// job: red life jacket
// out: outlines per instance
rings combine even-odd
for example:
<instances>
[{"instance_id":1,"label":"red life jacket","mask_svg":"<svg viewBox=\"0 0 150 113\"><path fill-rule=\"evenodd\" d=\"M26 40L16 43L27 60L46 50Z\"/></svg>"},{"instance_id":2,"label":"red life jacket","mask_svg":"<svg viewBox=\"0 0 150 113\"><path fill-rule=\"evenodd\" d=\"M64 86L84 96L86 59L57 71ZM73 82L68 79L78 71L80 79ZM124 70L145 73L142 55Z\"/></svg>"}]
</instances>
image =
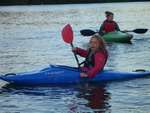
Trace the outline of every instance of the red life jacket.
<instances>
[{"instance_id":1,"label":"red life jacket","mask_svg":"<svg viewBox=\"0 0 150 113\"><path fill-rule=\"evenodd\" d=\"M115 31L116 27L116 23L113 21L109 21L105 20L103 24L103 31L108 32L110 32Z\"/></svg>"}]
</instances>

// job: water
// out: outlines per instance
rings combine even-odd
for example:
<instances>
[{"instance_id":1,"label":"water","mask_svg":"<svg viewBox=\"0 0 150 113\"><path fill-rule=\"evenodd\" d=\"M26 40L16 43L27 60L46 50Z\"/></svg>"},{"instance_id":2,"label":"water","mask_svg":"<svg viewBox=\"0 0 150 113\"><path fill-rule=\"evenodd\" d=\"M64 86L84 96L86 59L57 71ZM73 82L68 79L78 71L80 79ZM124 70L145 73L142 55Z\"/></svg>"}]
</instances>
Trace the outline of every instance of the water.
<instances>
[{"instance_id":1,"label":"water","mask_svg":"<svg viewBox=\"0 0 150 113\"><path fill-rule=\"evenodd\" d=\"M64 43L61 37L61 30L64 25L68 23L72 25L74 32L74 45L84 47L87 43L89 39L80 35L79 30L89 28L97 30L104 19L104 12L109 9L115 13L115 19L123 31L124 29L131 30L137 28L150 28L150 11L150 2L138 2L136 3L117 3L95 4L62 5L48 5L26 6L1 6L0 9L0 74L4 74L10 72L20 72L33 70L45 67L50 64L61 64L75 66L76 64L74 57L70 51L70 46ZM104 85L89 84L68 86L42 87L34 87L36 88L6 86L4 82L0 81L0 113L25 113L29 112L36 113L87 113L118 113L149 113L150 101L150 93L149 86L150 88L149 77L144 79L139 79L128 81L111 83ZM150 30L146 33L141 35L133 33L134 37L131 44L108 44L109 58L106 68L114 70L131 71L137 69L143 69L150 70Z\"/></svg>"}]
</instances>

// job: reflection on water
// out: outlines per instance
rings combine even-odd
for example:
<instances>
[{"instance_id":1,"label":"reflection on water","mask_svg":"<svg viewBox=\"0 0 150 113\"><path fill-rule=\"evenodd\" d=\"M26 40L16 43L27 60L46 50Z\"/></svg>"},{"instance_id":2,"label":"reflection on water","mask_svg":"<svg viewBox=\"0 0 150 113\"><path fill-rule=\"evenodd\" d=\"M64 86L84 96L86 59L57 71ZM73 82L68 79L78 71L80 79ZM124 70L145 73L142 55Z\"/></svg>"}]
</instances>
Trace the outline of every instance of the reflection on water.
<instances>
[{"instance_id":1,"label":"reflection on water","mask_svg":"<svg viewBox=\"0 0 150 113\"><path fill-rule=\"evenodd\" d=\"M87 100L87 103L84 105L86 106L92 109L93 109L94 113L101 112L101 113L110 112L110 106L109 104L110 94L106 91L105 86L100 86L102 85L98 86L99 85L95 86L91 86L93 85L89 86L89 85L87 86L86 86L80 89L80 91L78 95L78 98L83 98Z\"/></svg>"},{"instance_id":2,"label":"reflection on water","mask_svg":"<svg viewBox=\"0 0 150 113\"><path fill-rule=\"evenodd\" d=\"M11 102L11 103L7 105L6 107L5 103L6 105L5 101L0 107L3 107L3 109L6 109L12 105L10 104L13 103L13 106L19 107L23 107L22 109L24 109L23 105L21 103L19 106L15 100L15 99L19 99L21 97L28 98L28 100L33 97L34 101L31 101L30 100L30 104L34 103L35 100L36 101L40 101L44 103L46 98L47 98L47 102L48 102L46 106L49 106L51 110L52 109L56 109L54 108L57 107L61 106L62 103L65 103L65 106L69 107L62 112L64 112L68 111L69 113L86 112L96 113L100 112L101 113L110 112L110 110L111 106L109 105L110 93L107 92L105 88L105 86L98 84L83 84L81 85L75 85L70 87L66 86L59 87L55 86L47 87L21 87L13 85L7 85L3 86L0 90L0 94L4 96L4 98L9 98ZM60 102L59 101L58 106L54 106L54 103L60 100L65 102ZM28 110L24 110L26 111L30 111L30 107ZM11 95L16 95L12 97L11 96ZM54 111L57 112L57 111L58 110Z\"/></svg>"}]
</instances>

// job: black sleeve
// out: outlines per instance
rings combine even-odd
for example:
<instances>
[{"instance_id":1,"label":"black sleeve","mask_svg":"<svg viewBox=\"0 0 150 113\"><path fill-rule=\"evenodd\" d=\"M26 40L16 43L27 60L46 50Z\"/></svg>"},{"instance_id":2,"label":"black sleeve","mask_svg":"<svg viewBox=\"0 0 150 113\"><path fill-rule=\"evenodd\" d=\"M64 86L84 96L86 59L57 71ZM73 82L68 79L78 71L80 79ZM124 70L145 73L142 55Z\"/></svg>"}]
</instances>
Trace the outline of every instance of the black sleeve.
<instances>
[{"instance_id":1,"label":"black sleeve","mask_svg":"<svg viewBox=\"0 0 150 113\"><path fill-rule=\"evenodd\" d=\"M99 33L101 36L105 33L103 33L104 26L104 22L103 22L100 27L99 32Z\"/></svg>"},{"instance_id":2,"label":"black sleeve","mask_svg":"<svg viewBox=\"0 0 150 113\"><path fill-rule=\"evenodd\" d=\"M115 30L120 31L119 25L115 22Z\"/></svg>"}]
</instances>

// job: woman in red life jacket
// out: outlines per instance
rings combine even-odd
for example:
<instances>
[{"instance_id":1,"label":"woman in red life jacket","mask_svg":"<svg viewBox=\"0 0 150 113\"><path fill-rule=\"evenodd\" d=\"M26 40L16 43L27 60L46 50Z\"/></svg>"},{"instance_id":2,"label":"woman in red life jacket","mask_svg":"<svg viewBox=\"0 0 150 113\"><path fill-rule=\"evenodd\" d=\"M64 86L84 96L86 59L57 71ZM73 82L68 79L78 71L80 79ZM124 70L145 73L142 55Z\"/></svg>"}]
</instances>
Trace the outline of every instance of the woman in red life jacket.
<instances>
[{"instance_id":1,"label":"woman in red life jacket","mask_svg":"<svg viewBox=\"0 0 150 113\"><path fill-rule=\"evenodd\" d=\"M79 55L86 58L85 63L84 61L84 65L81 69L82 72L80 74L81 77L87 77L91 78L95 76L96 76L97 73L103 70L104 67L106 63L108 55L107 52L104 41L103 40L100 36L101 35L96 34L92 36L89 43L90 46L88 50L86 50L79 48L73 48L73 52L74 52Z\"/></svg>"},{"instance_id":2,"label":"woman in red life jacket","mask_svg":"<svg viewBox=\"0 0 150 113\"><path fill-rule=\"evenodd\" d=\"M100 35L104 35L106 33L116 31L120 31L120 29L118 25L113 19L114 14L112 12L108 11L105 12L106 17L106 21L105 19L103 23L101 26L99 32Z\"/></svg>"}]
</instances>

